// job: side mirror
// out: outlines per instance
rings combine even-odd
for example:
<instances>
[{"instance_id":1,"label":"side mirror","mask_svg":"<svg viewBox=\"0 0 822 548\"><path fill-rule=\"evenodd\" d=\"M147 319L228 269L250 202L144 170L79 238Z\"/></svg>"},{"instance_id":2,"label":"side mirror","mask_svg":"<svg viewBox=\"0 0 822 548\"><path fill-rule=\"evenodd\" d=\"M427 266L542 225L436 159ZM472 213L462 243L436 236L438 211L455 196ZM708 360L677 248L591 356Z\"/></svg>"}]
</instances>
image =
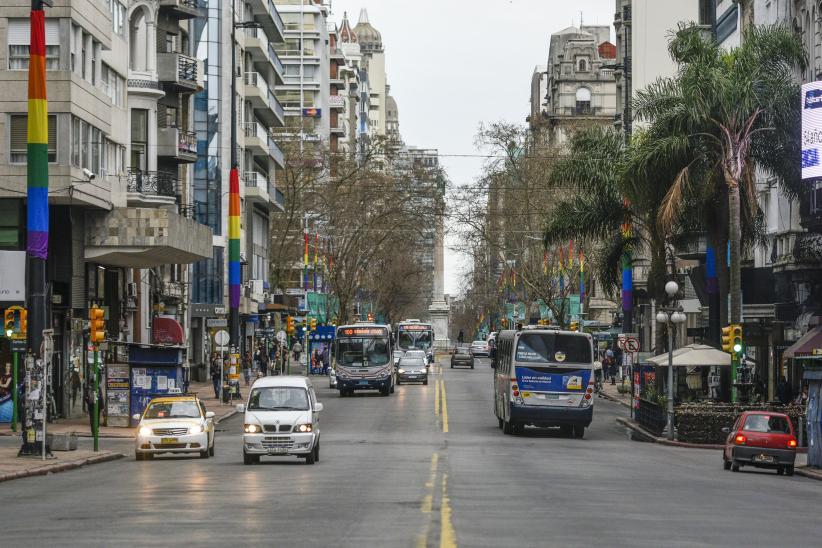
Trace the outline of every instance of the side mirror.
<instances>
[{"instance_id":1,"label":"side mirror","mask_svg":"<svg viewBox=\"0 0 822 548\"><path fill-rule=\"evenodd\" d=\"M237 413L244 413L245 411L245 405L243 404L237 404L235 407Z\"/></svg>"},{"instance_id":2,"label":"side mirror","mask_svg":"<svg viewBox=\"0 0 822 548\"><path fill-rule=\"evenodd\" d=\"M207 419L211 419L215 417L215 413L212 411L208 411L207 413L206 411L205 418Z\"/></svg>"},{"instance_id":3,"label":"side mirror","mask_svg":"<svg viewBox=\"0 0 822 548\"><path fill-rule=\"evenodd\" d=\"M723 433L728 434L730 433L730 427L723 427L722 430Z\"/></svg>"},{"instance_id":4,"label":"side mirror","mask_svg":"<svg viewBox=\"0 0 822 548\"><path fill-rule=\"evenodd\" d=\"M317 402L315 406L315 410L316 412L320 412L323 411L324 407L322 403L321 402Z\"/></svg>"},{"instance_id":5,"label":"side mirror","mask_svg":"<svg viewBox=\"0 0 822 548\"><path fill-rule=\"evenodd\" d=\"M140 421L141 417L141 415L139 414L134 414L133 416L132 414L132 419L136 421Z\"/></svg>"}]
</instances>

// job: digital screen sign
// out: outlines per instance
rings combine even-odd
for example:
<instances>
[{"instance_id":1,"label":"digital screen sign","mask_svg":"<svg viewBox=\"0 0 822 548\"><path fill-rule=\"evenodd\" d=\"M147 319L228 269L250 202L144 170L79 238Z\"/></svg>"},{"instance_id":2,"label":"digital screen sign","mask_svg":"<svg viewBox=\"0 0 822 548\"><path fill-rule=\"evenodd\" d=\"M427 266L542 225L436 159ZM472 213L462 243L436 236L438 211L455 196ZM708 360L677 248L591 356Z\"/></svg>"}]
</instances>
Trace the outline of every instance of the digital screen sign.
<instances>
[{"instance_id":1,"label":"digital screen sign","mask_svg":"<svg viewBox=\"0 0 822 548\"><path fill-rule=\"evenodd\" d=\"M801 153L802 169L802 180L822 177L822 80L802 85L802 149Z\"/></svg>"},{"instance_id":2,"label":"digital screen sign","mask_svg":"<svg viewBox=\"0 0 822 548\"><path fill-rule=\"evenodd\" d=\"M430 325L424 324L412 324L410 325L399 325L398 328L399 331L417 331L415 332L424 331L431 331L432 329Z\"/></svg>"},{"instance_id":3,"label":"digital screen sign","mask_svg":"<svg viewBox=\"0 0 822 548\"><path fill-rule=\"evenodd\" d=\"M340 328L338 335L340 337L368 337L387 336L387 329L383 327L352 327L348 328Z\"/></svg>"}]
</instances>

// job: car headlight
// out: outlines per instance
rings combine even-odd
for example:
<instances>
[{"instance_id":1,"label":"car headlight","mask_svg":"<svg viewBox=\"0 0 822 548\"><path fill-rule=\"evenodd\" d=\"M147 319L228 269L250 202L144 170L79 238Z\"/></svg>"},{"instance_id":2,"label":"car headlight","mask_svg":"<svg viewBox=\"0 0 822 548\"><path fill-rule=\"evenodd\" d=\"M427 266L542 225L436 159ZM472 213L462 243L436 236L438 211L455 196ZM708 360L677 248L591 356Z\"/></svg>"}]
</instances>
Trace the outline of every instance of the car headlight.
<instances>
[{"instance_id":1,"label":"car headlight","mask_svg":"<svg viewBox=\"0 0 822 548\"><path fill-rule=\"evenodd\" d=\"M202 433L203 429L201 425L194 425L189 428L189 434L197 434Z\"/></svg>"},{"instance_id":2,"label":"car headlight","mask_svg":"<svg viewBox=\"0 0 822 548\"><path fill-rule=\"evenodd\" d=\"M401 369L398 369L398 373L403 374L405 373L405 370L403 368L399 368Z\"/></svg>"},{"instance_id":3,"label":"car headlight","mask_svg":"<svg viewBox=\"0 0 822 548\"><path fill-rule=\"evenodd\" d=\"M300 425L295 425L292 431L292 432L297 433L309 433L313 431L313 429L312 424L302 424Z\"/></svg>"},{"instance_id":4,"label":"car headlight","mask_svg":"<svg viewBox=\"0 0 822 548\"><path fill-rule=\"evenodd\" d=\"M142 436L151 436L153 432L152 429L146 426L144 426L139 429L139 435Z\"/></svg>"},{"instance_id":5,"label":"car headlight","mask_svg":"<svg viewBox=\"0 0 822 548\"><path fill-rule=\"evenodd\" d=\"M258 433L262 432L262 429L260 425L254 424L245 424L244 427L244 431L247 433Z\"/></svg>"}]
</instances>

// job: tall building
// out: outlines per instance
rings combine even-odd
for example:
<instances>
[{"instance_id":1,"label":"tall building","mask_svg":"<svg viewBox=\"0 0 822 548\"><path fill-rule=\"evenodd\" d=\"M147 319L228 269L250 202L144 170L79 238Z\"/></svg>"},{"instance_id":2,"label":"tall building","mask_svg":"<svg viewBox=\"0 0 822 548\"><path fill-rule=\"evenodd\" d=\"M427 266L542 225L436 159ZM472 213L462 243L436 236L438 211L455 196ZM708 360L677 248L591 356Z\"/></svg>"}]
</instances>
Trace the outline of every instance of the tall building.
<instances>
[{"instance_id":1,"label":"tall building","mask_svg":"<svg viewBox=\"0 0 822 548\"><path fill-rule=\"evenodd\" d=\"M276 95L285 110L286 126L296 128L298 132L307 134L303 137L317 139L329 143L331 135L331 112L329 105L331 70L331 55L329 29L329 5L321 0L307 0L303 2L285 1L275 1L276 7L281 16L284 26L283 40L275 48L282 60L284 81L276 86Z\"/></svg>"},{"instance_id":2,"label":"tall building","mask_svg":"<svg viewBox=\"0 0 822 548\"><path fill-rule=\"evenodd\" d=\"M232 30L235 30L234 59L236 67L237 154L241 181L241 251L243 288L240 303L242 347L248 348L269 290L269 226L272 215L283 208L284 197L276 186L276 171L286 166L283 154L271 131L285 124L285 111L275 94L275 86L284 82L283 65L274 47L284 39L284 24L276 8L269 2L226 2L222 0L201 0L200 5L205 15L194 21L193 44L197 57L204 65L204 84L195 101L194 118L198 153L193 182L195 218L214 232L210 257L195 264L192 283L193 362L204 365L213 343L213 330L208 327L208 320L225 316L228 305L228 221L229 175L231 167L231 100L232 68Z\"/></svg>"},{"instance_id":3,"label":"tall building","mask_svg":"<svg viewBox=\"0 0 822 548\"><path fill-rule=\"evenodd\" d=\"M342 98L344 106L341 110L341 115L345 118L346 131L340 142L341 150L349 152L356 150L357 143L367 139L367 118L370 100L367 90L367 73L361 69L362 56L357 36L351 27L345 12L339 30L339 48L343 56L343 62L339 67L341 79L343 80L343 87L338 93Z\"/></svg>"},{"instance_id":4,"label":"tall building","mask_svg":"<svg viewBox=\"0 0 822 548\"><path fill-rule=\"evenodd\" d=\"M353 30L357 37L362 57L362 68L368 73L369 105L368 119L369 135L386 136L387 79L384 48L381 33L370 24L367 9L362 9L360 15L358 23Z\"/></svg>"},{"instance_id":5,"label":"tall building","mask_svg":"<svg viewBox=\"0 0 822 548\"><path fill-rule=\"evenodd\" d=\"M540 126L542 117L548 117L548 112L547 108L548 80L547 67L544 65L539 65L535 67L531 80L530 105L530 113L526 120L532 130L536 130Z\"/></svg>"},{"instance_id":6,"label":"tall building","mask_svg":"<svg viewBox=\"0 0 822 548\"><path fill-rule=\"evenodd\" d=\"M83 383L91 372L85 355L84 324L91 304L105 309L107 334L115 350L130 343L188 346L189 263L210 255L212 231L192 219L191 164L198 158L192 130L192 97L202 84L200 66L191 54L191 21L200 13L191 2L150 0L130 4L117 0L64 0L46 11L46 61L49 108L49 173L50 235L47 274L50 295L48 325L54 328L53 387L58 416L74 416L82 413L82 403L71 397L71 379L76 374ZM6 2L0 16L0 39L3 43L1 83L5 98L0 114L0 224L0 250L25 250L26 229L27 105L31 3L26 0ZM116 361L124 355L113 349L109 355Z\"/></svg>"}]
</instances>

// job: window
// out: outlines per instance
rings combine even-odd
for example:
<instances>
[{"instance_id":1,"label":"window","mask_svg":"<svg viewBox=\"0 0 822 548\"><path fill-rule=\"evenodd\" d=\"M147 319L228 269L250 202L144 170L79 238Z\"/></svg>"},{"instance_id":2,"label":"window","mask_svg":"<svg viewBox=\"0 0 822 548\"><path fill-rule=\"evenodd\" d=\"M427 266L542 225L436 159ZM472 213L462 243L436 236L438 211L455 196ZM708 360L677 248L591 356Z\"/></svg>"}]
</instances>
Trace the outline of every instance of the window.
<instances>
[{"instance_id":1,"label":"window","mask_svg":"<svg viewBox=\"0 0 822 548\"><path fill-rule=\"evenodd\" d=\"M8 32L9 70L27 70L29 66L30 24L28 19L8 19ZM45 21L46 64L46 70L58 70L60 53L59 28L58 21L54 19Z\"/></svg>"},{"instance_id":2,"label":"window","mask_svg":"<svg viewBox=\"0 0 822 548\"><path fill-rule=\"evenodd\" d=\"M588 88L582 87L576 91L576 114L591 114L591 92Z\"/></svg>"},{"instance_id":3,"label":"window","mask_svg":"<svg viewBox=\"0 0 822 548\"><path fill-rule=\"evenodd\" d=\"M144 109L131 109L131 116L131 169L147 170L148 127L148 110Z\"/></svg>"},{"instance_id":4,"label":"window","mask_svg":"<svg viewBox=\"0 0 822 548\"><path fill-rule=\"evenodd\" d=\"M27 162L28 128L28 115L10 115L9 128L10 126L9 139L10 147L9 151L10 157L10 163L23 164ZM56 142L57 130L57 119L56 115L48 115L48 163L57 163L57 146Z\"/></svg>"},{"instance_id":5,"label":"window","mask_svg":"<svg viewBox=\"0 0 822 548\"><path fill-rule=\"evenodd\" d=\"M577 71L580 72L587 72L588 70L588 63L587 59L583 58L582 58L578 60L577 67Z\"/></svg>"},{"instance_id":6,"label":"window","mask_svg":"<svg viewBox=\"0 0 822 548\"><path fill-rule=\"evenodd\" d=\"M0 203L0 248L12 249L16 249L20 247L21 223L22 218L20 204L19 200L2 200Z\"/></svg>"},{"instance_id":7,"label":"window","mask_svg":"<svg viewBox=\"0 0 822 548\"><path fill-rule=\"evenodd\" d=\"M106 3L111 14L112 24L112 29L115 34L121 37L125 37L126 7L118 0L105 0Z\"/></svg>"}]
</instances>

